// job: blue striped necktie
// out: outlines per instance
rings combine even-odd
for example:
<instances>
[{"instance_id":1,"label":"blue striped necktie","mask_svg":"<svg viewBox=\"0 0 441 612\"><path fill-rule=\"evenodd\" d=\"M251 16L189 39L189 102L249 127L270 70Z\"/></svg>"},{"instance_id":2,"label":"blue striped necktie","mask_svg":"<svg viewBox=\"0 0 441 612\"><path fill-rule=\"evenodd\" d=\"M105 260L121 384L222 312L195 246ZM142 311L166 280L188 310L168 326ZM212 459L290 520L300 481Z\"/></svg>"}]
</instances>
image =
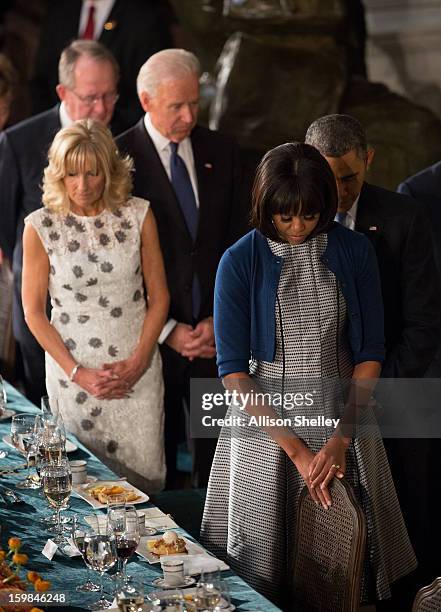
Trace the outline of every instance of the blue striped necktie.
<instances>
[{"instance_id":1,"label":"blue striped necktie","mask_svg":"<svg viewBox=\"0 0 441 612\"><path fill-rule=\"evenodd\" d=\"M347 217L347 212L337 212L334 220L346 227Z\"/></svg>"},{"instance_id":2,"label":"blue striped necktie","mask_svg":"<svg viewBox=\"0 0 441 612\"><path fill-rule=\"evenodd\" d=\"M195 196L188 171L184 161L178 154L179 143L170 142L171 156L170 160L171 182L182 211L187 227L194 243L197 235L198 223L198 210ZM193 273L192 284L192 314L195 321L199 317L201 302L201 288L199 280L195 272Z\"/></svg>"}]
</instances>

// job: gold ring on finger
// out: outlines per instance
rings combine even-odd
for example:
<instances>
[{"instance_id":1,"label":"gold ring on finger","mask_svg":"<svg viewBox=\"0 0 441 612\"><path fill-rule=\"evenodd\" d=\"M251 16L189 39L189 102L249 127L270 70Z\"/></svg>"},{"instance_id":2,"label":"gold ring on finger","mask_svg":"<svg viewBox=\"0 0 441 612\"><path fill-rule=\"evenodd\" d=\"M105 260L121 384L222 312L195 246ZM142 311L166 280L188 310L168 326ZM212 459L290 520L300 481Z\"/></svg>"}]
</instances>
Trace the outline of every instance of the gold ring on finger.
<instances>
[{"instance_id":1,"label":"gold ring on finger","mask_svg":"<svg viewBox=\"0 0 441 612\"><path fill-rule=\"evenodd\" d=\"M335 470L339 470L341 466L338 464L332 464L332 466L330 467L337 469Z\"/></svg>"}]
</instances>

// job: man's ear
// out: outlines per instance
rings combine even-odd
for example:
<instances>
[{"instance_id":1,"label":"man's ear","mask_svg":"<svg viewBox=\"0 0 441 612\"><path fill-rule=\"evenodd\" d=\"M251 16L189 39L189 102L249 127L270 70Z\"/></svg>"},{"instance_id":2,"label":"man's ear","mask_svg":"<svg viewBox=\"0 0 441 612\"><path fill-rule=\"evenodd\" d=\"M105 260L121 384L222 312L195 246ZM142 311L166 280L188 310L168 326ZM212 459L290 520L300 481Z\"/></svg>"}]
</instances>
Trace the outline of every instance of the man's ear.
<instances>
[{"instance_id":1,"label":"man's ear","mask_svg":"<svg viewBox=\"0 0 441 612\"><path fill-rule=\"evenodd\" d=\"M367 152L366 159L366 168L368 171L373 161L375 154L375 149L371 148L369 148Z\"/></svg>"},{"instance_id":2,"label":"man's ear","mask_svg":"<svg viewBox=\"0 0 441 612\"><path fill-rule=\"evenodd\" d=\"M145 112L149 112L151 103L151 98L146 91L144 91L140 93L139 97L141 105L144 111Z\"/></svg>"},{"instance_id":3,"label":"man's ear","mask_svg":"<svg viewBox=\"0 0 441 612\"><path fill-rule=\"evenodd\" d=\"M59 83L56 87L56 92L60 100L60 101L64 101L66 93L66 88L64 85L60 84Z\"/></svg>"}]
</instances>

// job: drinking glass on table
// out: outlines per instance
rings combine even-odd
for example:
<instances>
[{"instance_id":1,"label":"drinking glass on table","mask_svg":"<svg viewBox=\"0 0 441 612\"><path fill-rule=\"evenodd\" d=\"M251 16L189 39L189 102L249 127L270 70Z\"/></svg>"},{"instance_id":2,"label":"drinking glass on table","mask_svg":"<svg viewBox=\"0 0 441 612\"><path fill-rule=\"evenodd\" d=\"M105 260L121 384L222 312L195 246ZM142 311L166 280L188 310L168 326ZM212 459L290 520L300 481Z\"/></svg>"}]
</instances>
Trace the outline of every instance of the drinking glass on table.
<instances>
[{"instance_id":1,"label":"drinking glass on table","mask_svg":"<svg viewBox=\"0 0 441 612\"><path fill-rule=\"evenodd\" d=\"M104 597L103 580L104 573L113 567L117 560L116 539L114 535L109 533L104 534L94 533L88 536L86 554L88 562L91 568L100 574L100 599L88 608L92 610L99 610L103 608L108 608L113 603Z\"/></svg>"},{"instance_id":2,"label":"drinking glass on table","mask_svg":"<svg viewBox=\"0 0 441 612\"><path fill-rule=\"evenodd\" d=\"M5 382L1 375L0 376L0 416L2 416L6 410L7 408L7 402L6 387Z\"/></svg>"},{"instance_id":3,"label":"drinking glass on table","mask_svg":"<svg viewBox=\"0 0 441 612\"><path fill-rule=\"evenodd\" d=\"M201 572L200 580L198 582L195 595L197 602L197 607L206 610L221 610L220 606L222 594L222 582L219 569L218 570Z\"/></svg>"},{"instance_id":4,"label":"drinking glass on table","mask_svg":"<svg viewBox=\"0 0 441 612\"><path fill-rule=\"evenodd\" d=\"M34 480L30 473L30 457L36 454L37 449L38 437L37 433L39 425L39 417L32 415L25 415L22 414L13 416L11 424L11 439L12 443L17 450L26 456L27 466L27 474L26 479L17 483L16 487L20 489L36 489L40 487L40 483Z\"/></svg>"},{"instance_id":5,"label":"drinking glass on table","mask_svg":"<svg viewBox=\"0 0 441 612\"><path fill-rule=\"evenodd\" d=\"M124 584L127 580L126 565L129 559L134 553L139 543L140 537L138 514L134 506L126 505L124 506L114 506L108 508L107 521L107 531L115 535L117 548L118 566L115 580L121 580Z\"/></svg>"},{"instance_id":6,"label":"drinking glass on table","mask_svg":"<svg viewBox=\"0 0 441 612\"><path fill-rule=\"evenodd\" d=\"M87 556L87 548L90 537L94 534L94 530L88 526L84 526L79 523L76 514L73 518L72 531L72 538L73 542L81 554L84 562L87 568L87 575L86 582L76 587L76 591L81 592L95 592L100 590L100 587L90 579L90 565Z\"/></svg>"},{"instance_id":7,"label":"drinking glass on table","mask_svg":"<svg viewBox=\"0 0 441 612\"><path fill-rule=\"evenodd\" d=\"M120 612L142 612L144 601L144 592L142 584L138 581L133 579L129 579L117 588L116 595L116 602Z\"/></svg>"},{"instance_id":8,"label":"drinking glass on table","mask_svg":"<svg viewBox=\"0 0 441 612\"><path fill-rule=\"evenodd\" d=\"M41 465L40 472L43 485L43 492L49 504L56 510L57 526L57 536L52 540L60 546L68 543L62 532L62 527L60 519L60 513L64 505L68 502L72 488L72 478L69 463L66 458L56 463L45 462Z\"/></svg>"},{"instance_id":9,"label":"drinking glass on table","mask_svg":"<svg viewBox=\"0 0 441 612\"><path fill-rule=\"evenodd\" d=\"M42 416L44 421L63 428L64 430L64 425L60 409L59 408L58 400L55 398L49 398L49 396L43 396L41 399L41 410Z\"/></svg>"}]
</instances>

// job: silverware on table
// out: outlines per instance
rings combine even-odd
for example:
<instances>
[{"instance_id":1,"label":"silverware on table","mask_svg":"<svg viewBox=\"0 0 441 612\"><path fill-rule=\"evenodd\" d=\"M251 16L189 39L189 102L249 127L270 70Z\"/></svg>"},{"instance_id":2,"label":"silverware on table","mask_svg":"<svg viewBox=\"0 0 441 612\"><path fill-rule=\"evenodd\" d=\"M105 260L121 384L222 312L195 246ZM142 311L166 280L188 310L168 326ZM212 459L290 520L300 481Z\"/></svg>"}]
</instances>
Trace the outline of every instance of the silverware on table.
<instances>
[{"instance_id":1,"label":"silverware on table","mask_svg":"<svg viewBox=\"0 0 441 612\"><path fill-rule=\"evenodd\" d=\"M23 501L22 499L16 492L9 488L2 485L0 487L0 493L4 499L8 498L9 503L22 503Z\"/></svg>"}]
</instances>

